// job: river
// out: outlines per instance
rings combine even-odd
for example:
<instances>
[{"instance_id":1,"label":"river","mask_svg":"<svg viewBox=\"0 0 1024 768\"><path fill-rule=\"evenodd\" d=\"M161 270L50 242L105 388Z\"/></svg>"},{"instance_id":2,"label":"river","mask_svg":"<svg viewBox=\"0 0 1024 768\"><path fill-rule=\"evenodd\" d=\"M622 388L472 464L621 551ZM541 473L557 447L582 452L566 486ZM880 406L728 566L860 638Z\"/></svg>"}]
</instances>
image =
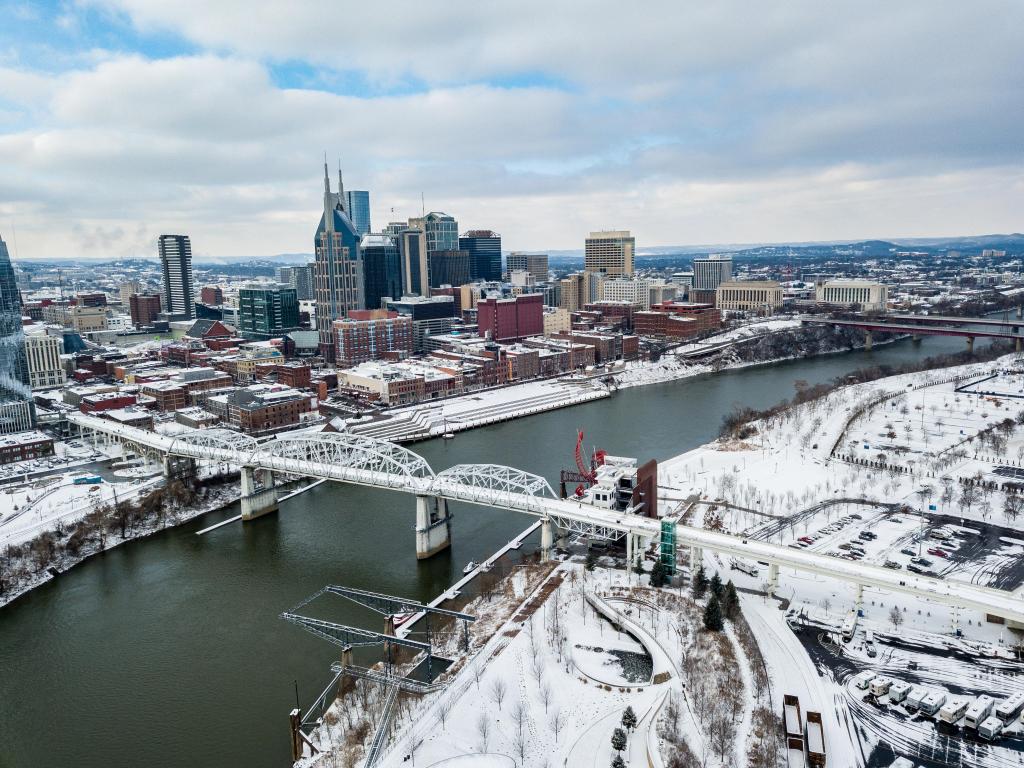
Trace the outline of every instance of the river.
<instances>
[{"instance_id":1,"label":"river","mask_svg":"<svg viewBox=\"0 0 1024 768\"><path fill-rule=\"evenodd\" d=\"M463 505L455 508L452 550L420 563L414 557L414 500L403 494L325 483L282 504L280 513L246 524L231 524L201 538L194 532L238 511L225 509L93 558L0 610L0 766L63 768L225 766L280 768L288 764L287 712L295 705L295 685L305 707L327 683L336 648L277 618L280 613L329 582L427 600L460 577L465 562L484 559L527 525L528 517ZM793 395L795 381L823 382L869 364L898 363L964 348L963 340L927 336L920 344L904 341L873 349L763 366L620 391L614 397L411 446L437 470L463 461L507 464L547 476L556 489L559 468L572 466L576 428L585 428L587 446L600 446L613 455L666 459L715 438L723 415L739 402L761 408ZM381 619L328 596L331 618L377 629Z\"/></svg>"}]
</instances>

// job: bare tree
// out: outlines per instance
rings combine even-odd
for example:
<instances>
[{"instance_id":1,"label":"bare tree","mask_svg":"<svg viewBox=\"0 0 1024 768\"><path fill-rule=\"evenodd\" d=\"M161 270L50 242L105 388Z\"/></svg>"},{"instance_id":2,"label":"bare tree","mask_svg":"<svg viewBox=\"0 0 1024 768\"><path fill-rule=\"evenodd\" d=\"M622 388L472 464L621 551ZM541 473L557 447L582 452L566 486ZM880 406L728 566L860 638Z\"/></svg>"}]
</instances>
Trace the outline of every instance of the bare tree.
<instances>
[{"instance_id":1,"label":"bare tree","mask_svg":"<svg viewBox=\"0 0 1024 768\"><path fill-rule=\"evenodd\" d=\"M487 752L489 736L491 728L491 721L486 712L481 712L476 723L476 729L481 741L481 752Z\"/></svg>"},{"instance_id":2,"label":"bare tree","mask_svg":"<svg viewBox=\"0 0 1024 768\"><path fill-rule=\"evenodd\" d=\"M898 630L899 626L904 622L904 618L898 607L894 605L890 610L888 616L890 622L893 626L894 631Z\"/></svg>"},{"instance_id":3,"label":"bare tree","mask_svg":"<svg viewBox=\"0 0 1024 768\"><path fill-rule=\"evenodd\" d=\"M490 688L490 697L498 706L500 710L507 691L507 685L504 679L499 677L494 680Z\"/></svg>"},{"instance_id":4,"label":"bare tree","mask_svg":"<svg viewBox=\"0 0 1024 768\"><path fill-rule=\"evenodd\" d=\"M440 721L442 725L442 730L445 730L446 722L448 716L452 708L453 704L452 699L442 694L436 705L436 710Z\"/></svg>"},{"instance_id":5,"label":"bare tree","mask_svg":"<svg viewBox=\"0 0 1024 768\"><path fill-rule=\"evenodd\" d=\"M561 730L565 724L565 715L559 707L554 707L549 713L549 724L557 742Z\"/></svg>"},{"instance_id":6,"label":"bare tree","mask_svg":"<svg viewBox=\"0 0 1024 768\"><path fill-rule=\"evenodd\" d=\"M527 742L525 734L520 729L514 737L513 746L515 752L519 757L519 762L521 766L525 765L525 757L527 749Z\"/></svg>"},{"instance_id":7,"label":"bare tree","mask_svg":"<svg viewBox=\"0 0 1024 768\"><path fill-rule=\"evenodd\" d=\"M552 690L550 686L546 681L540 687L539 694L542 702L545 708L545 713L547 713L550 702L552 698Z\"/></svg>"},{"instance_id":8,"label":"bare tree","mask_svg":"<svg viewBox=\"0 0 1024 768\"><path fill-rule=\"evenodd\" d=\"M513 707L511 716L514 723L516 724L518 732L521 734L528 719L528 710L524 703L521 699L517 699Z\"/></svg>"}]
</instances>

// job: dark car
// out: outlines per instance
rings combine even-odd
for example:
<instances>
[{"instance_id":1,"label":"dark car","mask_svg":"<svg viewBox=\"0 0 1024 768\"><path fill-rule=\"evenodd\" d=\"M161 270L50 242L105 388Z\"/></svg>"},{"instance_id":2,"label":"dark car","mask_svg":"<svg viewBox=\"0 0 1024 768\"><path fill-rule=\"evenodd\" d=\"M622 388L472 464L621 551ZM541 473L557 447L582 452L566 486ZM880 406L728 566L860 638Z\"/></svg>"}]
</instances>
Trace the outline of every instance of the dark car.
<instances>
[{"instance_id":1,"label":"dark car","mask_svg":"<svg viewBox=\"0 0 1024 768\"><path fill-rule=\"evenodd\" d=\"M924 573L924 569L912 563L907 565L907 570L913 573L920 574Z\"/></svg>"},{"instance_id":2,"label":"dark car","mask_svg":"<svg viewBox=\"0 0 1024 768\"><path fill-rule=\"evenodd\" d=\"M917 554L913 549L909 548L900 549L900 553L906 555L913 557Z\"/></svg>"}]
</instances>

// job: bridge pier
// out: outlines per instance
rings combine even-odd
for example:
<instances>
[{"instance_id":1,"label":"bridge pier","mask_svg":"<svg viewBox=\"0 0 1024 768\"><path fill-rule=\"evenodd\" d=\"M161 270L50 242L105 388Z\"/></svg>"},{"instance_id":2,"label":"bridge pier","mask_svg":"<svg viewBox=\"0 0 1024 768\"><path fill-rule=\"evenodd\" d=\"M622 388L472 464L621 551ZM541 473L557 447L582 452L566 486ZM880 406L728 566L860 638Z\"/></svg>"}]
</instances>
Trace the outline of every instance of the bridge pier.
<instances>
[{"instance_id":1,"label":"bridge pier","mask_svg":"<svg viewBox=\"0 0 1024 768\"><path fill-rule=\"evenodd\" d=\"M416 559L427 559L450 547L451 532L450 527L450 516L447 509L447 504L445 498L416 495Z\"/></svg>"},{"instance_id":2,"label":"bridge pier","mask_svg":"<svg viewBox=\"0 0 1024 768\"><path fill-rule=\"evenodd\" d=\"M922 339L921 335L916 333L914 335L913 333L911 339L913 343L920 343Z\"/></svg>"},{"instance_id":3,"label":"bridge pier","mask_svg":"<svg viewBox=\"0 0 1024 768\"><path fill-rule=\"evenodd\" d=\"M974 336L967 336L967 350L969 354L973 354L974 348Z\"/></svg>"},{"instance_id":4,"label":"bridge pier","mask_svg":"<svg viewBox=\"0 0 1024 768\"><path fill-rule=\"evenodd\" d=\"M691 576L691 581L702 563L703 559L703 548L695 546L690 546L689 561Z\"/></svg>"},{"instance_id":5,"label":"bridge pier","mask_svg":"<svg viewBox=\"0 0 1024 768\"><path fill-rule=\"evenodd\" d=\"M1016 319L1024 319L1024 305L1018 305L1016 308Z\"/></svg>"},{"instance_id":6,"label":"bridge pier","mask_svg":"<svg viewBox=\"0 0 1024 768\"><path fill-rule=\"evenodd\" d=\"M166 481L178 477L191 477L195 475L195 460L185 457L175 457L165 454L163 457L163 473Z\"/></svg>"},{"instance_id":7,"label":"bridge pier","mask_svg":"<svg viewBox=\"0 0 1024 768\"><path fill-rule=\"evenodd\" d=\"M550 559L552 550L554 546L555 532L555 527L550 518L543 518L541 526L541 552L542 560L546 561Z\"/></svg>"},{"instance_id":8,"label":"bridge pier","mask_svg":"<svg viewBox=\"0 0 1024 768\"><path fill-rule=\"evenodd\" d=\"M241 517L243 521L251 520L278 510L278 494L272 473L265 472L263 489L257 489L255 479L255 468L243 466L241 470Z\"/></svg>"},{"instance_id":9,"label":"bridge pier","mask_svg":"<svg viewBox=\"0 0 1024 768\"><path fill-rule=\"evenodd\" d=\"M1022 350L1022 340L1021 338L1017 338L1016 340L1015 338L1015 352L1020 353Z\"/></svg>"},{"instance_id":10,"label":"bridge pier","mask_svg":"<svg viewBox=\"0 0 1024 768\"><path fill-rule=\"evenodd\" d=\"M779 568L778 564L773 563L769 565L769 573L768 577L769 587L769 594L774 595L778 589L779 585Z\"/></svg>"},{"instance_id":11,"label":"bridge pier","mask_svg":"<svg viewBox=\"0 0 1024 768\"><path fill-rule=\"evenodd\" d=\"M864 349L868 351L872 350L872 342L873 340L871 331L865 331L865 338Z\"/></svg>"}]
</instances>

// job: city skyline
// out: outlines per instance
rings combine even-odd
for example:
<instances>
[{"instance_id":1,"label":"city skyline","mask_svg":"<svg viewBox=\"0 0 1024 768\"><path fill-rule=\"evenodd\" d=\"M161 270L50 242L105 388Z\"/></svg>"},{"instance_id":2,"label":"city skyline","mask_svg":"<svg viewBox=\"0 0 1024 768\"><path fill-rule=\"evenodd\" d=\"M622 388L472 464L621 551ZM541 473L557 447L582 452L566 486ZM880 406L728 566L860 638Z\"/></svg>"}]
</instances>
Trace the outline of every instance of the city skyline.
<instances>
[{"instance_id":1,"label":"city skyline","mask_svg":"<svg viewBox=\"0 0 1024 768\"><path fill-rule=\"evenodd\" d=\"M650 10L664 22L652 25L611 3L582 25L564 9L543 6L482 16L472 5L451 7L442 34L415 35L429 20L414 5L394 15L364 8L352 10L367 35L341 52L330 44L316 3L299 4L287 17L254 19L241 31L227 8L187 7L180 12L136 0L69 5L6 4L0 77L5 128L0 133L0 160L8 170L0 196L0 227L17 246L15 258L114 258L148 253L160 231L189 231L202 247L196 257L257 256L306 251L306 223L319 205L312 188L320 155L339 156L354 188L371 191L371 220L382 223L440 209L452 213L466 229L489 228L502 233L506 250L578 250L587 231L629 228L644 246L938 236L1018 230L1024 194L1020 181L1021 54L1012 37L1024 14L1020 7L920 3L839 10L807 4L765 13L759 25L747 25L741 6L726 3L705 14L671 5ZM985 56L967 56L964 40L985 39ZM57 213L70 219L67 228L47 226ZM539 36L523 30L527 18L546 32ZM402 20L374 35L389 15ZM612 45L621 36L636 44Z\"/></svg>"}]
</instances>

